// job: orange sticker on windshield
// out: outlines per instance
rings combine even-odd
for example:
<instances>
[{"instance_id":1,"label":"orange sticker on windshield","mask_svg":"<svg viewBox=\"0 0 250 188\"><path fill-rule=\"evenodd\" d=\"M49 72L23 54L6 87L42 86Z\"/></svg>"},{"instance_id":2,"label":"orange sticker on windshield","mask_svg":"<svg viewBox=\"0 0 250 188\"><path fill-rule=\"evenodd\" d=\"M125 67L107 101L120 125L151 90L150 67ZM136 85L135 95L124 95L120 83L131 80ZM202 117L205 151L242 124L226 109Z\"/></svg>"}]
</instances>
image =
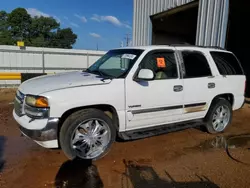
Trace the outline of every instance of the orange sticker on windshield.
<instances>
[{"instance_id":1,"label":"orange sticker on windshield","mask_svg":"<svg viewBox=\"0 0 250 188\"><path fill-rule=\"evenodd\" d=\"M166 66L165 59L163 58L157 58L157 67L160 68L166 68Z\"/></svg>"}]
</instances>

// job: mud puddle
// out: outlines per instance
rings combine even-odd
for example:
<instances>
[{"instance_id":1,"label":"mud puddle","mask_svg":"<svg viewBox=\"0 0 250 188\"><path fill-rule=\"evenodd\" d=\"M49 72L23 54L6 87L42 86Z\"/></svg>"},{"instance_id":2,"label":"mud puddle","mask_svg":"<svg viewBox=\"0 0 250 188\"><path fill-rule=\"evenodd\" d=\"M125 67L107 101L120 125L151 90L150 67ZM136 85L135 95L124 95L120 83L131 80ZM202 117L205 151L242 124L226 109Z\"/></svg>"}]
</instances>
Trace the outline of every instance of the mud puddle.
<instances>
[{"instance_id":1,"label":"mud puddle","mask_svg":"<svg viewBox=\"0 0 250 188\"><path fill-rule=\"evenodd\" d=\"M237 162L248 164L250 165L250 134L246 134L248 135L227 136L218 136L213 139L209 140L207 140L203 142L197 146L191 148L187 148L187 149L196 150L202 150L202 151L206 150L217 149L221 149L225 150L230 158Z\"/></svg>"},{"instance_id":2,"label":"mud puddle","mask_svg":"<svg viewBox=\"0 0 250 188\"><path fill-rule=\"evenodd\" d=\"M200 149L204 150L215 149L223 149L230 148L228 149L241 148L250 148L250 135L239 135L235 136L218 136L212 139L204 141L197 146L188 149Z\"/></svg>"},{"instance_id":3,"label":"mud puddle","mask_svg":"<svg viewBox=\"0 0 250 188\"><path fill-rule=\"evenodd\" d=\"M227 146L226 151L228 155L231 159L235 161L246 165L250 165L250 135L239 135L241 136L236 136L228 138L227 142L228 148Z\"/></svg>"}]
</instances>

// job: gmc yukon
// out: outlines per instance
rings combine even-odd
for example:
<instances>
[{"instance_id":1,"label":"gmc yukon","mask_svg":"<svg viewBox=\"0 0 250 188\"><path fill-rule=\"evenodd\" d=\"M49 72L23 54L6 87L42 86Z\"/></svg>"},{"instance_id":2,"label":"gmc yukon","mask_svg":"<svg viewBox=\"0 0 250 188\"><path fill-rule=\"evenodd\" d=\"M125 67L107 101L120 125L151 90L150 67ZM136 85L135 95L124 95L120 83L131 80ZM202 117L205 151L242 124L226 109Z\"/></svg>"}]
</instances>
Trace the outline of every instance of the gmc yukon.
<instances>
[{"instance_id":1,"label":"gmc yukon","mask_svg":"<svg viewBox=\"0 0 250 188\"><path fill-rule=\"evenodd\" d=\"M49 148L61 148L69 159L77 158L97 160L107 154L116 138L121 138L126 140L142 138L194 126L200 124L204 125L209 133L221 133L230 125L232 118L232 112L242 107L244 103L244 93L246 77L238 60L234 54L228 51L216 48L184 46L145 46L116 49L111 50L85 71L70 72L33 78L21 84L16 94L13 115L19 125L22 133L44 147Z\"/></svg>"}]
</instances>

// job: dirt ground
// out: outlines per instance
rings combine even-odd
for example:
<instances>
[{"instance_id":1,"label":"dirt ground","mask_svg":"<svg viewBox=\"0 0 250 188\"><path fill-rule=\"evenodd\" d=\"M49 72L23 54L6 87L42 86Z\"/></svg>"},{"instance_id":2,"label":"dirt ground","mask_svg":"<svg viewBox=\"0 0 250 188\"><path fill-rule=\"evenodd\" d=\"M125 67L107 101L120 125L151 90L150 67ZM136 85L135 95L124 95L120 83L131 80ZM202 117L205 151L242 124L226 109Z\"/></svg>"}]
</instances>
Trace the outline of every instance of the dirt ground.
<instances>
[{"instance_id":1,"label":"dirt ground","mask_svg":"<svg viewBox=\"0 0 250 188\"><path fill-rule=\"evenodd\" d=\"M234 112L233 122L225 134L217 135L211 135L199 129L190 129L145 139L135 141L123 142L116 142L107 156L100 160L95 162L78 160L68 161L62 151L56 149L52 150L42 148L29 139L21 136L17 124L12 117L14 90L2 90L0 92L0 188L38 188L42 187L83 188L100 188L104 187L125 188L177 188L188 187L192 188L201 187L250 187L250 108L247 103L242 110Z\"/></svg>"}]
</instances>

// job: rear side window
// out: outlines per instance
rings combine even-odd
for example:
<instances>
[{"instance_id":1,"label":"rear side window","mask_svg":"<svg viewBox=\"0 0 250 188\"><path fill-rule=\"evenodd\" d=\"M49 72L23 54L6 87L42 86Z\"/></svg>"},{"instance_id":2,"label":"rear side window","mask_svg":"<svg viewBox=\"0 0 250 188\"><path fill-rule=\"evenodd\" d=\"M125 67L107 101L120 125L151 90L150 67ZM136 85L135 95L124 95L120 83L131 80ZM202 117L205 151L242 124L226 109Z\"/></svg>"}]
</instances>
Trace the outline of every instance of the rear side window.
<instances>
[{"instance_id":1,"label":"rear side window","mask_svg":"<svg viewBox=\"0 0 250 188\"><path fill-rule=\"evenodd\" d=\"M210 52L213 59L221 75L243 75L244 73L237 59L234 55L230 53L220 52Z\"/></svg>"},{"instance_id":2,"label":"rear side window","mask_svg":"<svg viewBox=\"0 0 250 188\"><path fill-rule=\"evenodd\" d=\"M212 75L211 72L208 62L206 58L203 54L199 52L189 51L184 51L182 52L185 69L184 79L185 78L192 78L207 77Z\"/></svg>"}]
</instances>

